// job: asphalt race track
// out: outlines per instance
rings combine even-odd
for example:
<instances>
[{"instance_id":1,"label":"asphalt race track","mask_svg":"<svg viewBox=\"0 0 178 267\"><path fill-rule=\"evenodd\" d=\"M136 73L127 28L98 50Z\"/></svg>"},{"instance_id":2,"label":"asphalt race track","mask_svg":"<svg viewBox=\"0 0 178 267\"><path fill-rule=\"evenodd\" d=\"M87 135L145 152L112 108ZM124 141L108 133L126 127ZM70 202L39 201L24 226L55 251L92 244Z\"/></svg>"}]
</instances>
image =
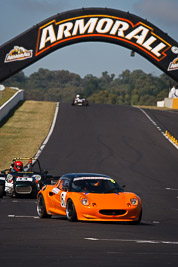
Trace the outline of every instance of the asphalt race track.
<instances>
[{"instance_id":1,"label":"asphalt race track","mask_svg":"<svg viewBox=\"0 0 178 267\"><path fill-rule=\"evenodd\" d=\"M91 105L87 107L75 107L65 104L61 104L54 131L48 143L39 158L42 166L55 176L70 172L94 172L108 174L118 181L120 185L126 184L126 191L133 191L141 197L143 205L143 215L142 222L138 225L131 225L123 223L68 222L64 217L54 217L50 219L38 219L36 211L36 199L15 199L7 196L0 200L0 267L18 266L41 266L124 266L151 267L158 266L177 266L178 260L178 151L161 133L139 108L109 105ZM155 122L161 127L171 132L178 137L178 112L146 110Z\"/></svg>"}]
</instances>

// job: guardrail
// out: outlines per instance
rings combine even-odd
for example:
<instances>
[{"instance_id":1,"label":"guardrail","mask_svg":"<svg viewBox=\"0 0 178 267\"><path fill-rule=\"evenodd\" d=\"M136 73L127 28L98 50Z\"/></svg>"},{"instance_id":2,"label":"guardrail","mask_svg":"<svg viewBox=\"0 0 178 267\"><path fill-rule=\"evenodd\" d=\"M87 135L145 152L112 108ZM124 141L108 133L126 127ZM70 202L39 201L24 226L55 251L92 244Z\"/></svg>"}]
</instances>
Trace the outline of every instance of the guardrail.
<instances>
[{"instance_id":1,"label":"guardrail","mask_svg":"<svg viewBox=\"0 0 178 267\"><path fill-rule=\"evenodd\" d=\"M19 102L24 100L25 98L25 94L24 90L18 89L19 88L15 88L11 87L15 90L17 90L17 92L6 102L0 107L0 121L5 118L8 114Z\"/></svg>"}]
</instances>

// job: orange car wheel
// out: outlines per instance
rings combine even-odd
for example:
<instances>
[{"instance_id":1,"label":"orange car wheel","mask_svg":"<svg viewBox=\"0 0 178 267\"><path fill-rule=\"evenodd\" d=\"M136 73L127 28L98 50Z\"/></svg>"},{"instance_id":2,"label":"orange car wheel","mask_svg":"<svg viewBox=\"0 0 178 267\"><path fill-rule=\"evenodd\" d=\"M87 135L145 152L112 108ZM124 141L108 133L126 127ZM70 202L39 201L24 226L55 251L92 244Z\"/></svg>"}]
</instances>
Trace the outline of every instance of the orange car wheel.
<instances>
[{"instance_id":1,"label":"orange car wheel","mask_svg":"<svg viewBox=\"0 0 178 267\"><path fill-rule=\"evenodd\" d=\"M72 200L70 199L68 199L66 207L66 215L68 220L71 221L77 221L77 216L74 204Z\"/></svg>"},{"instance_id":2,"label":"orange car wheel","mask_svg":"<svg viewBox=\"0 0 178 267\"><path fill-rule=\"evenodd\" d=\"M141 209L139 217L139 219L135 221L130 222L130 224L135 225L139 224L141 222L142 216L142 209Z\"/></svg>"},{"instance_id":3,"label":"orange car wheel","mask_svg":"<svg viewBox=\"0 0 178 267\"><path fill-rule=\"evenodd\" d=\"M37 200L37 212L39 217L42 218L50 218L51 216L52 215L48 215L46 211L46 208L44 199L42 194L40 194Z\"/></svg>"}]
</instances>

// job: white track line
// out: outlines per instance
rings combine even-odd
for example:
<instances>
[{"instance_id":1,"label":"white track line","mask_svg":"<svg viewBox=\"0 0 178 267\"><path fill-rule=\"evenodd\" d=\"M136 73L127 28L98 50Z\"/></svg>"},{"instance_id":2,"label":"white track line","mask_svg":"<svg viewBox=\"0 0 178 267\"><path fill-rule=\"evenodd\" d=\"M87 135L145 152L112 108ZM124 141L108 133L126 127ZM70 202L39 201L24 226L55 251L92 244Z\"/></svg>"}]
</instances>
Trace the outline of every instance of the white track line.
<instances>
[{"instance_id":1,"label":"white track line","mask_svg":"<svg viewBox=\"0 0 178 267\"><path fill-rule=\"evenodd\" d=\"M139 109L151 122L161 133L178 151L178 146L169 138L168 137L165 133L157 124L146 112L146 111L139 107L133 106Z\"/></svg>"},{"instance_id":2,"label":"white track line","mask_svg":"<svg viewBox=\"0 0 178 267\"><path fill-rule=\"evenodd\" d=\"M177 191L178 191L178 189L176 188L170 188L168 187L164 189L168 190Z\"/></svg>"},{"instance_id":3,"label":"white track line","mask_svg":"<svg viewBox=\"0 0 178 267\"><path fill-rule=\"evenodd\" d=\"M178 241L171 241L155 240L141 240L137 239L139 240L135 239L137 240L132 239L134 240L130 239L101 239L90 237L92 238L84 238L85 240L94 241L105 241L120 242L133 242L139 244L159 244L174 245L178 245Z\"/></svg>"},{"instance_id":4,"label":"white track line","mask_svg":"<svg viewBox=\"0 0 178 267\"><path fill-rule=\"evenodd\" d=\"M19 215L8 215L9 218L30 218L39 219L39 217L37 216L33 216Z\"/></svg>"}]
</instances>

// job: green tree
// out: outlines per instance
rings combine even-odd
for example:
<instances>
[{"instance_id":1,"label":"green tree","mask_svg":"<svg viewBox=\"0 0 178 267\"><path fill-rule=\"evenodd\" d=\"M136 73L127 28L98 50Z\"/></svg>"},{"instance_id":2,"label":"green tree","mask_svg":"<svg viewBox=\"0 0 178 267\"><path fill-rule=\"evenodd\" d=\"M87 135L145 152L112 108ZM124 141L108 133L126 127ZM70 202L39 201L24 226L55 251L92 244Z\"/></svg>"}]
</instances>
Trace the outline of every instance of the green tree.
<instances>
[{"instance_id":1,"label":"green tree","mask_svg":"<svg viewBox=\"0 0 178 267\"><path fill-rule=\"evenodd\" d=\"M41 68L36 72L35 72L28 77L21 71L5 81L4 85L22 88L25 90L27 99L37 100L54 101L66 102L70 103L77 93L87 97L92 103L101 103L125 105L156 105L156 101L161 100L168 96L169 90L176 83L165 74L161 74L159 77L152 74L147 74L142 70L138 69L138 70L131 71L127 69L116 77L114 74L109 75L107 71L103 72L99 78L89 74L82 78L78 75L65 70L57 70L53 71Z\"/></svg>"}]
</instances>

